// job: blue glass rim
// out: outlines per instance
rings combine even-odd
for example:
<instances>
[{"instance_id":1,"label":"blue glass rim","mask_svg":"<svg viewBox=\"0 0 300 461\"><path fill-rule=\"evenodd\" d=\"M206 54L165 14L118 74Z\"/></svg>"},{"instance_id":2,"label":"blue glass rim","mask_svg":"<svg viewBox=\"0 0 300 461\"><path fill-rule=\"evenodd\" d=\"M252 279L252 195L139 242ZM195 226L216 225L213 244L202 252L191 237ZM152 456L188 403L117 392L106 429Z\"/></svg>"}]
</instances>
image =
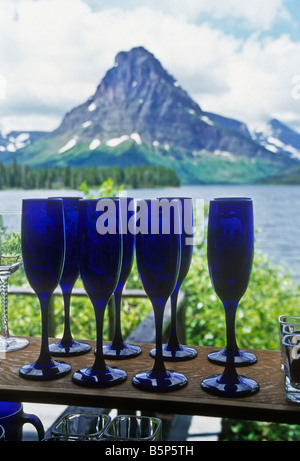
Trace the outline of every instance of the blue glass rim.
<instances>
[{"instance_id":1,"label":"blue glass rim","mask_svg":"<svg viewBox=\"0 0 300 461\"><path fill-rule=\"evenodd\" d=\"M58 199L73 199L80 200L84 199L82 197L74 196L54 196L52 197L48 197L47 200Z\"/></svg>"},{"instance_id":2,"label":"blue glass rim","mask_svg":"<svg viewBox=\"0 0 300 461\"><path fill-rule=\"evenodd\" d=\"M134 198L130 197L98 197L100 198L83 199L85 198L80 199L80 202L88 202L93 203L93 202L97 203L100 200L112 200L117 201L129 199L130 200L135 200ZM71 198L73 197L68 197ZM139 199L142 200L144 199ZM62 198L64 198L63 196Z\"/></svg>"},{"instance_id":3,"label":"blue glass rim","mask_svg":"<svg viewBox=\"0 0 300 461\"><path fill-rule=\"evenodd\" d=\"M120 203L120 202L119 198L113 197L102 197L100 198L86 199L82 199L78 201L79 205L80 209L81 208L85 205L90 205L94 204L95 206L96 207L100 200L101 201L106 200L110 200L119 205ZM101 211L96 209L95 207L95 211Z\"/></svg>"},{"instance_id":4,"label":"blue glass rim","mask_svg":"<svg viewBox=\"0 0 300 461\"><path fill-rule=\"evenodd\" d=\"M62 198L25 198L27 199L22 199L23 204L24 203L27 202L45 202L45 203L49 201L62 201Z\"/></svg>"},{"instance_id":5,"label":"blue glass rim","mask_svg":"<svg viewBox=\"0 0 300 461\"><path fill-rule=\"evenodd\" d=\"M169 197L159 197L156 199L160 200L164 199L171 200L175 199L180 200L192 200L192 197L181 197L177 196L171 197L167 196Z\"/></svg>"},{"instance_id":6,"label":"blue glass rim","mask_svg":"<svg viewBox=\"0 0 300 461\"><path fill-rule=\"evenodd\" d=\"M160 200L156 198L139 198L135 199L135 200L138 205L139 202L143 202L148 204L152 202L157 202Z\"/></svg>"},{"instance_id":7,"label":"blue glass rim","mask_svg":"<svg viewBox=\"0 0 300 461\"><path fill-rule=\"evenodd\" d=\"M176 200L180 201L180 198L176 197L170 197L172 198L165 197L161 197L163 198L154 198L144 199L142 198L134 199L137 205L140 203L146 203L148 205L154 203L158 203L159 205L160 200L164 199L169 200Z\"/></svg>"},{"instance_id":8,"label":"blue glass rim","mask_svg":"<svg viewBox=\"0 0 300 461\"><path fill-rule=\"evenodd\" d=\"M218 197L220 198L215 198L209 202L215 202L251 202L252 200L251 198L247 197Z\"/></svg>"}]
</instances>

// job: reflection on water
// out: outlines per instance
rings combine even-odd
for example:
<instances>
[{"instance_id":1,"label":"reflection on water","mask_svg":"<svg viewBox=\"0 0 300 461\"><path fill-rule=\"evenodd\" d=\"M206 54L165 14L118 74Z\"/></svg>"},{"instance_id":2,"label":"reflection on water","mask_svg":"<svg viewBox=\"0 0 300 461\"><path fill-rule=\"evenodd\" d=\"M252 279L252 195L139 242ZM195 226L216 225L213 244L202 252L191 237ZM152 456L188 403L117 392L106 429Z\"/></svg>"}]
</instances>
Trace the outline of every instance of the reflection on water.
<instances>
[{"instance_id":1,"label":"reflection on water","mask_svg":"<svg viewBox=\"0 0 300 461\"><path fill-rule=\"evenodd\" d=\"M284 263L287 268L293 271L296 279L300 281L300 195L300 186L281 186L239 185L235 186L229 185L214 185L212 186L183 186L179 188L151 189L127 190L128 196L136 198L153 198L165 196L174 196L191 197L195 200L204 199L207 204L211 198L226 196L245 196L253 198L255 226L258 231L256 238L257 248L267 254L275 264ZM22 199L27 198L57 196L79 196L78 191L36 190L31 191L13 190L11 191L0 191L0 212L4 210L21 210Z\"/></svg>"}]
</instances>

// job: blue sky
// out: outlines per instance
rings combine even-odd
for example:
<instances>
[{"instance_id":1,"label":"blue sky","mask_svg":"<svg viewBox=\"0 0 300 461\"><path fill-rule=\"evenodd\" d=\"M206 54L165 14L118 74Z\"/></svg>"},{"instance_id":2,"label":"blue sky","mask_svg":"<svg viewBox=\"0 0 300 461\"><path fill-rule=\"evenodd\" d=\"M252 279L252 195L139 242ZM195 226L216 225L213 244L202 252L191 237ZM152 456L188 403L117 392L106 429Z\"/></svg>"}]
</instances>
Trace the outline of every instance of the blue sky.
<instances>
[{"instance_id":1,"label":"blue sky","mask_svg":"<svg viewBox=\"0 0 300 461\"><path fill-rule=\"evenodd\" d=\"M252 30L256 30L260 22L251 21L250 18L255 18L255 14L247 13L246 2L243 0L238 1L241 5L240 11L245 10L243 15L241 11L236 17L233 11L235 2L223 0L214 3L211 9L201 7L201 2L186 2L194 5L194 13L189 16L190 21L199 25L204 22L209 22L212 26L220 28L225 31L234 33L234 35L246 38ZM289 33L296 40L300 38L299 22L292 24L291 19L299 17L300 11L300 5L299 0L272 1L265 0L260 4L265 3L269 12L269 16L274 19L270 24L269 33L275 37L283 33ZM172 12L172 4L177 4L180 2L149 0L88 0L84 1L94 12L112 8L117 8L126 11L131 11L142 6L147 6L153 9L162 10L168 12ZM228 3L229 7L224 9L224 13L217 13L218 5L224 4ZM259 11L257 2L253 8ZM182 10L184 10L186 3L184 3Z\"/></svg>"},{"instance_id":2,"label":"blue sky","mask_svg":"<svg viewBox=\"0 0 300 461\"><path fill-rule=\"evenodd\" d=\"M0 130L51 130L57 127L65 113L91 96L107 70L114 65L114 56L121 50L128 50L134 46L143 46L153 53L181 85L198 103L202 109L244 121L251 128L264 123L270 118L274 117L300 131L300 99L297 91L293 91L300 80L300 0L184 0L74 0L0 0Z\"/></svg>"}]
</instances>

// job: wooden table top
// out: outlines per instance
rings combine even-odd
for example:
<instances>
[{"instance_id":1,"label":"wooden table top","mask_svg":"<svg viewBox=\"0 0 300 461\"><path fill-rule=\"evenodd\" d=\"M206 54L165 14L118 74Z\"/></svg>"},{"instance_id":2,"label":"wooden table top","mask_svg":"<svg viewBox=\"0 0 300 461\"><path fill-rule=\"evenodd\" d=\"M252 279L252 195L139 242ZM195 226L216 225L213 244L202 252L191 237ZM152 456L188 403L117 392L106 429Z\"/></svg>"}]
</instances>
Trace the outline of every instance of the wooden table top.
<instances>
[{"instance_id":1,"label":"wooden table top","mask_svg":"<svg viewBox=\"0 0 300 461\"><path fill-rule=\"evenodd\" d=\"M280 367L280 355L279 351L254 350L259 362L250 366L237 369L240 374L254 378L260 385L260 391L254 395L242 398L222 398L207 393L200 386L201 380L210 375L222 372L223 368L208 361L207 354L215 348L207 347L195 347L198 353L197 357L191 360L183 362L166 362L166 368L184 373L188 379L188 384L179 390L163 393L153 393L137 389L132 383L132 378L136 372L153 368L153 360L148 353L154 345L148 344L138 344L142 349L142 354L134 359L114 361L106 360L107 365L120 367L127 372L127 379L122 383L115 386L99 389L86 388L79 386L72 382L72 375L76 370L94 364L94 354L93 350L87 354L71 358L61 359L69 363L72 367L71 372L65 377L49 381L30 381L19 376L18 371L21 366L37 359L40 351L40 338L28 338L30 344L22 350L7 353L1 357L0 372L0 396L1 400L42 403L109 408L140 410L174 414L197 415L294 423L300 423L300 405L288 402L285 398L283 373ZM86 340L94 348L95 342ZM55 341L51 338L49 342Z\"/></svg>"}]
</instances>

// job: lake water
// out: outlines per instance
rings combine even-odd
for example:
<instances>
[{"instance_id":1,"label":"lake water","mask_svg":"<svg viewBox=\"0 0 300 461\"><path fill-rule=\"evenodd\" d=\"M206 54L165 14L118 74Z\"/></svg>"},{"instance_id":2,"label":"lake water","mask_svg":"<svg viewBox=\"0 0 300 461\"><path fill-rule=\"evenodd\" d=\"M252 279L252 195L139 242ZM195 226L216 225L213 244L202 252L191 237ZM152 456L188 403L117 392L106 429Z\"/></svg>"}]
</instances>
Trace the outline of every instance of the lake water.
<instances>
[{"instance_id":1,"label":"lake water","mask_svg":"<svg viewBox=\"0 0 300 461\"><path fill-rule=\"evenodd\" d=\"M258 231L256 238L256 244L257 248L267 254L274 264L283 264L292 271L296 280L300 282L300 186L273 186L251 185L215 185L211 186L183 186L179 188L151 189L127 190L128 196L135 198L152 198L164 196L176 196L191 197L195 200L204 198L205 204L215 197L234 196L245 196L253 198L255 226ZM56 196L79 195L78 191L28 190L12 190L8 191L0 191L0 210L21 210L22 199L27 198Z\"/></svg>"}]
</instances>

